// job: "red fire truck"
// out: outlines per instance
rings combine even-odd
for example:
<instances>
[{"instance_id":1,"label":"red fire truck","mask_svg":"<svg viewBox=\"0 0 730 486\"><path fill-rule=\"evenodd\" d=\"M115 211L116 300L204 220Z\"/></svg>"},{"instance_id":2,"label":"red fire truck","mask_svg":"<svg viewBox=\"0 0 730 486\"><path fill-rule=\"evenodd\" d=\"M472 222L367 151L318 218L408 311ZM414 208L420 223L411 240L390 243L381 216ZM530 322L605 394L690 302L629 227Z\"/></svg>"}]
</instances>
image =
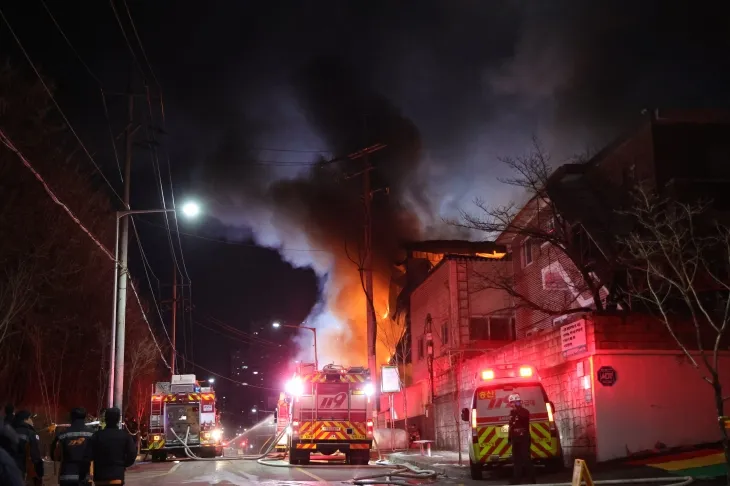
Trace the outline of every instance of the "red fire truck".
<instances>
[{"instance_id":1,"label":"red fire truck","mask_svg":"<svg viewBox=\"0 0 730 486\"><path fill-rule=\"evenodd\" d=\"M340 366L327 365L320 371L315 369L313 365L301 365L294 377L287 383L286 392L291 399L289 403L291 416L291 432L288 442L290 464L309 464L310 453L315 451L325 455L330 455L339 452L345 454L348 464L368 464L373 440L372 404L371 399L374 389L367 369L362 367L345 368Z\"/></svg>"},{"instance_id":2,"label":"red fire truck","mask_svg":"<svg viewBox=\"0 0 730 486\"><path fill-rule=\"evenodd\" d=\"M164 461L170 453L178 457L186 457L185 444L189 447L192 453L201 457L213 457L222 455L222 431L219 426L215 392L211 386L201 387L193 375L172 375L172 382L157 382L151 398L149 437L149 449L153 461Z\"/></svg>"}]
</instances>

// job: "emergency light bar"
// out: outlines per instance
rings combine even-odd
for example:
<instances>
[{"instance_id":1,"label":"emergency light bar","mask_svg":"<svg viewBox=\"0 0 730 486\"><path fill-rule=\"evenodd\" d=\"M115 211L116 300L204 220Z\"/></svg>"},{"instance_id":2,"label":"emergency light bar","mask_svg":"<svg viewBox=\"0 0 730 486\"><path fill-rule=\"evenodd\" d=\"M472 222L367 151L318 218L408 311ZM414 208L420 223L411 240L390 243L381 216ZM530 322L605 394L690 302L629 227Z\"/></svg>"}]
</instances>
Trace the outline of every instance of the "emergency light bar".
<instances>
[{"instance_id":1,"label":"emergency light bar","mask_svg":"<svg viewBox=\"0 0 730 486\"><path fill-rule=\"evenodd\" d=\"M534 367L528 365L524 365L516 368L512 365L500 365L492 369L486 369L481 372L481 377L482 381L488 381L500 378L531 378L536 377L536 375Z\"/></svg>"}]
</instances>

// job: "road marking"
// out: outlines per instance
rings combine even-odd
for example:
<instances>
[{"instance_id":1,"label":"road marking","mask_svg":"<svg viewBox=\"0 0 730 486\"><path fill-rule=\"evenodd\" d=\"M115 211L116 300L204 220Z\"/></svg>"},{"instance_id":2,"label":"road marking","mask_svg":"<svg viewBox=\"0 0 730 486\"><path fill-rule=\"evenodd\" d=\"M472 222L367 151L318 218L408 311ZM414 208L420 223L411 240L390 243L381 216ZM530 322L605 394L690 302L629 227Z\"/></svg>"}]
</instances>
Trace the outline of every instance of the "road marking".
<instances>
[{"instance_id":1,"label":"road marking","mask_svg":"<svg viewBox=\"0 0 730 486\"><path fill-rule=\"evenodd\" d=\"M165 474L171 474L175 472L177 468L179 468L182 464L182 462L179 462L173 465L173 467Z\"/></svg>"},{"instance_id":2,"label":"road marking","mask_svg":"<svg viewBox=\"0 0 730 486\"><path fill-rule=\"evenodd\" d=\"M295 469L310 477L318 481L323 483L327 483L327 481L320 477L301 468L298 467Z\"/></svg>"}]
</instances>

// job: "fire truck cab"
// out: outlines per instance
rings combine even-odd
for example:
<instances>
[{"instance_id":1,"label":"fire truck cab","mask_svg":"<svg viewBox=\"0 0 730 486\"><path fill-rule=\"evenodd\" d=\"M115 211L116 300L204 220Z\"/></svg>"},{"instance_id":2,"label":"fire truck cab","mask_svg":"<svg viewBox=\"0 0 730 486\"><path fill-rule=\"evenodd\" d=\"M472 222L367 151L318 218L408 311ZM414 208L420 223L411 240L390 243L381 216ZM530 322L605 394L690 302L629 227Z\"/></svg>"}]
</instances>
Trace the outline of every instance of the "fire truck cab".
<instances>
[{"instance_id":1,"label":"fire truck cab","mask_svg":"<svg viewBox=\"0 0 730 486\"><path fill-rule=\"evenodd\" d=\"M149 436L149 449L153 461L164 461L169 453L179 457L187 457L185 449L186 444L193 454L203 457L213 457L222 455L222 431L219 427L215 392L212 387L201 387L193 375L173 375L171 382L159 382L155 385L151 400Z\"/></svg>"},{"instance_id":2,"label":"fire truck cab","mask_svg":"<svg viewBox=\"0 0 730 486\"><path fill-rule=\"evenodd\" d=\"M369 462L373 439L372 403L371 399L374 389L367 369L362 367L345 368L340 366L327 365L320 371L315 369L313 365L301 365L296 374L286 385L286 394L291 397L290 406L291 420L288 447L291 464L307 464L310 460L310 453L318 452L327 456L339 452L345 454L348 464L365 464Z\"/></svg>"},{"instance_id":3,"label":"fire truck cab","mask_svg":"<svg viewBox=\"0 0 730 486\"><path fill-rule=\"evenodd\" d=\"M469 450L471 475L472 479L481 479L483 470L512 463L512 448L508 441L510 409L508 398L511 394L519 394L523 405L530 413L531 455L533 462L544 465L554 471L563 468L563 457L560 439L554 418L555 407L549 400L536 370L531 366L517 366L508 364L498 366L482 371L478 377L470 408L462 408L461 419L471 424L471 446Z\"/></svg>"}]
</instances>

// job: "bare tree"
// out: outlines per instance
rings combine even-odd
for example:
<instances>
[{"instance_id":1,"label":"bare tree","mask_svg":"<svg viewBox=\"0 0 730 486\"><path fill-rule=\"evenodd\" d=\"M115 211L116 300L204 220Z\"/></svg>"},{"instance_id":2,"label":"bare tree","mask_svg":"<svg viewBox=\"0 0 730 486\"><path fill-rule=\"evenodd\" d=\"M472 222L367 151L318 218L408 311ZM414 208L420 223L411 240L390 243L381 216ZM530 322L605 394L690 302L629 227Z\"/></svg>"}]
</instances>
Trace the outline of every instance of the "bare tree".
<instances>
[{"instance_id":1,"label":"bare tree","mask_svg":"<svg viewBox=\"0 0 730 486\"><path fill-rule=\"evenodd\" d=\"M597 275L595 258L587 257L587 248L597 244L592 240L583 224L564 212L565 206L575 206L576 202L565 204L565 196L571 193L571 189L564 186L563 182L552 178L553 171L550 156L537 140L533 140L533 148L526 156L506 157L499 159L515 173L514 177L499 179L502 183L523 190L527 203L512 202L505 205L490 205L480 198L475 201L477 212L462 211L460 220L450 222L458 226L486 233L486 238L523 241L531 255L544 260L545 264L555 268L553 274L556 278L551 298L534 299L520 284L520 279L512 270L500 269L481 275L481 283L476 290L491 289L503 290L513 299L512 310L523 308L554 316L589 310L603 310L606 305L607 287L613 289L610 272ZM512 258L521 258L518 253Z\"/></svg>"},{"instance_id":2,"label":"bare tree","mask_svg":"<svg viewBox=\"0 0 730 486\"><path fill-rule=\"evenodd\" d=\"M32 306L35 299L35 295L28 286L33 277L33 272L30 265L26 262L22 262L12 269L5 268L5 278L0 280L0 347L4 340L10 335L13 321L28 308Z\"/></svg>"},{"instance_id":3,"label":"bare tree","mask_svg":"<svg viewBox=\"0 0 730 486\"><path fill-rule=\"evenodd\" d=\"M726 348L730 316L730 228L720 223L707 203L687 204L657 197L640 189L636 195L636 205L627 213L636 219L636 230L622 241L628 251L627 265L630 269L629 290L631 298L651 310L665 326L688 360L713 390L718 417L725 416L724 403L730 396L723 396L721 370L727 372L720 363L721 347ZM730 484L730 442L724 422L721 418L719 424L728 471L728 484Z\"/></svg>"},{"instance_id":4,"label":"bare tree","mask_svg":"<svg viewBox=\"0 0 730 486\"><path fill-rule=\"evenodd\" d=\"M127 391L126 395L128 399L125 404L125 414L129 407L131 398L133 397L132 392L136 383L152 372L159 356L156 346L151 339L143 339L138 342L136 346L132 347L129 354L127 367L125 371L128 380L127 385Z\"/></svg>"}]
</instances>

